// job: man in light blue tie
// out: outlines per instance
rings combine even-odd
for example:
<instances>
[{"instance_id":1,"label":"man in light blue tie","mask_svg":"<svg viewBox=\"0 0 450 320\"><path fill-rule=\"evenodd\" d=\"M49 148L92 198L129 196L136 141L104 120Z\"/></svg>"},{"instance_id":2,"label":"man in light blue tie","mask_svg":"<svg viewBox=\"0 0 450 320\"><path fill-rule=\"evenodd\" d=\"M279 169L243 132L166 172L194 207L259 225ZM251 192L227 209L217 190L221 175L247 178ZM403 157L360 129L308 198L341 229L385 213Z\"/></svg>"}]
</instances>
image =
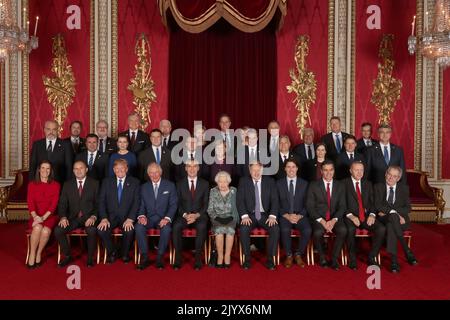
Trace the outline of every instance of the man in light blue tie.
<instances>
[{"instance_id":1,"label":"man in light blue tie","mask_svg":"<svg viewBox=\"0 0 450 320\"><path fill-rule=\"evenodd\" d=\"M137 159L138 165L138 176L142 183L143 183L149 180L147 173L147 168L150 163L155 163L161 166L163 171L163 178L169 180L171 176L171 161L170 150L162 145L162 132L158 129L153 129L150 133L150 137L151 145L146 149L140 152Z\"/></svg>"},{"instance_id":2,"label":"man in light blue tie","mask_svg":"<svg viewBox=\"0 0 450 320\"><path fill-rule=\"evenodd\" d=\"M389 166L399 166L403 172L406 172L403 149L400 147L390 142L392 134L392 129L389 125L385 124L378 127L379 143L366 150L368 173L368 179L374 183L383 183L385 180L385 172ZM403 175L399 183L406 183L406 175Z\"/></svg>"},{"instance_id":3,"label":"man in light blue tie","mask_svg":"<svg viewBox=\"0 0 450 320\"><path fill-rule=\"evenodd\" d=\"M327 157L331 160L335 162L339 154L344 151L343 146L344 146L344 142L349 135L348 133L341 131L341 121L339 117L333 116L330 120L330 124L331 132L323 136L322 136L321 140L326 146L327 153Z\"/></svg>"}]
</instances>

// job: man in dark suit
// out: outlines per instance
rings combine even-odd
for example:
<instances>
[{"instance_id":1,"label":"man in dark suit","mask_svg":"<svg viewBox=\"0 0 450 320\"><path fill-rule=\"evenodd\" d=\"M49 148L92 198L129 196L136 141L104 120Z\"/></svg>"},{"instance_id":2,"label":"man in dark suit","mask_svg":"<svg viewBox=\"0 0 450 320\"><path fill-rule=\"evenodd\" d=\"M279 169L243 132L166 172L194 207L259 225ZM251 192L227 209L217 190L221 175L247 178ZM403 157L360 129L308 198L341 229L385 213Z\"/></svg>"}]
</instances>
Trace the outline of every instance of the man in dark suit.
<instances>
[{"instance_id":1,"label":"man in dark suit","mask_svg":"<svg viewBox=\"0 0 450 320\"><path fill-rule=\"evenodd\" d=\"M337 157L340 153L344 151L344 145L343 143L349 134L341 131L341 122L339 117L333 116L335 117L331 117L330 122L331 132L321 137L321 141L326 144L327 157L335 162Z\"/></svg>"},{"instance_id":2,"label":"man in dark suit","mask_svg":"<svg viewBox=\"0 0 450 320\"><path fill-rule=\"evenodd\" d=\"M368 179L373 183L385 183L385 175L386 171L389 166L398 166L403 170L401 171L406 173L404 155L403 150L400 146L390 143L390 140L392 132L392 128L388 125L381 125L378 130L380 140L379 143L370 148L367 153ZM404 174L399 182L406 183L406 178Z\"/></svg>"},{"instance_id":3,"label":"man in dark suit","mask_svg":"<svg viewBox=\"0 0 450 320\"><path fill-rule=\"evenodd\" d=\"M269 238L268 253L266 266L270 271L275 269L274 258L276 254L279 235L278 217L279 209L279 202L276 184L272 178L267 176L262 176L263 168L261 162L251 162L249 166L250 176L240 178L236 202L238 211L241 217L240 238L242 245L245 258L243 265L244 270L251 268L250 243L250 234L253 229L258 227L263 228L269 232Z\"/></svg>"},{"instance_id":4,"label":"man in dark suit","mask_svg":"<svg viewBox=\"0 0 450 320\"><path fill-rule=\"evenodd\" d=\"M320 266L323 267L330 265L333 269L338 270L339 266L337 259L344 243L347 232L343 217L346 209L345 189L340 181L333 179L335 171L333 161L327 160L322 163L321 171L322 173L322 179L310 183L307 196L307 210L312 220L314 246L318 250L320 258ZM336 237L333 248L331 262L328 264L325 257L325 253L323 241L323 237L325 233L333 233Z\"/></svg>"},{"instance_id":5,"label":"man in dark suit","mask_svg":"<svg viewBox=\"0 0 450 320\"><path fill-rule=\"evenodd\" d=\"M209 195L209 185L208 181L201 178L198 175L200 168L198 163L194 160L188 160L185 165L187 177L177 182L178 206L178 213L173 226L173 242L175 250L175 259L173 267L177 270L181 267L182 245L182 233L185 228L196 228L195 251L195 261L194 268L197 270L201 269L202 265L201 259L203 246L207 235L208 216L207 211Z\"/></svg>"},{"instance_id":6,"label":"man in dark suit","mask_svg":"<svg viewBox=\"0 0 450 320\"><path fill-rule=\"evenodd\" d=\"M238 151L237 159L237 163L238 173L239 177L250 177L249 164L255 162L260 160L260 148L258 142L258 135L256 129L250 128L247 132L248 141L248 145L245 146L243 156Z\"/></svg>"},{"instance_id":7,"label":"man in dark suit","mask_svg":"<svg viewBox=\"0 0 450 320\"><path fill-rule=\"evenodd\" d=\"M287 135L283 135L279 137L279 149L278 170L274 177L276 180L287 177L286 176L285 165L288 160L293 160L297 163L297 167L300 161L298 157L291 150L290 152L290 147L291 145L289 137Z\"/></svg>"},{"instance_id":8,"label":"man in dark suit","mask_svg":"<svg viewBox=\"0 0 450 320\"><path fill-rule=\"evenodd\" d=\"M109 161L109 156L107 153L101 154L98 151L98 136L95 134L88 134L86 138L86 150L76 155L75 161L84 161L88 166L88 176L95 179L101 183L107 174L108 167Z\"/></svg>"},{"instance_id":9,"label":"man in dark suit","mask_svg":"<svg viewBox=\"0 0 450 320\"><path fill-rule=\"evenodd\" d=\"M363 155L356 152L356 137L349 135L344 142L344 152L342 152L337 156L336 163L336 179L341 180L350 177L350 167L353 162L357 161L361 162L365 164L365 159Z\"/></svg>"},{"instance_id":10,"label":"man in dark suit","mask_svg":"<svg viewBox=\"0 0 450 320\"><path fill-rule=\"evenodd\" d=\"M51 162L54 173L55 180L62 184L72 175L72 164L73 160L71 147L58 138L58 122L51 120L45 122L44 127L45 138L35 141L32 146L30 161L30 177L34 177L39 163L44 160L47 160Z\"/></svg>"},{"instance_id":11,"label":"man in dark suit","mask_svg":"<svg viewBox=\"0 0 450 320\"><path fill-rule=\"evenodd\" d=\"M267 130L268 130L267 143L266 147L269 152L269 154L276 153L278 152L278 150L280 139L280 134L279 136L280 130L280 125L278 121L276 120L271 120L273 121L269 122Z\"/></svg>"},{"instance_id":12,"label":"man in dark suit","mask_svg":"<svg viewBox=\"0 0 450 320\"><path fill-rule=\"evenodd\" d=\"M74 158L78 153L79 153L85 150L86 148L85 143L85 139L81 137L80 136L82 128L82 124L81 121L75 120L70 125L70 131L71 135L63 140L66 144L72 148Z\"/></svg>"},{"instance_id":13,"label":"man in dark suit","mask_svg":"<svg viewBox=\"0 0 450 320\"><path fill-rule=\"evenodd\" d=\"M304 180L297 177L298 171L298 165L296 161L292 159L287 159L284 166L286 176L277 181L278 196L279 194L281 240L287 256L284 264L286 268L290 268L294 260L292 253L291 246L292 241L291 232L293 228L297 229L300 233L299 241L297 250L295 254L295 263L301 267L305 266L302 256L306 253L307 245L311 236L311 226L307 216L306 203L306 194L308 183ZM280 139L280 145L281 147L283 137Z\"/></svg>"},{"instance_id":14,"label":"man in dark suit","mask_svg":"<svg viewBox=\"0 0 450 320\"><path fill-rule=\"evenodd\" d=\"M199 170L198 175L203 179L209 181L209 167L203 160L202 148L198 145L196 137L189 136L186 140L184 148L181 151L179 155L181 159L181 163L175 166L173 175L175 181L179 181L186 178L187 174L186 167L186 162L194 160L199 164Z\"/></svg>"},{"instance_id":15,"label":"man in dark suit","mask_svg":"<svg viewBox=\"0 0 450 320\"><path fill-rule=\"evenodd\" d=\"M344 218L347 228L347 242L349 254L349 268L356 271L357 265L355 238L356 232L358 228L368 230L373 233L372 246L368 258L368 265L378 265L375 259L379 252L385 237L386 229L382 223L376 219L376 213L373 200L373 190L371 182L363 179L364 173L364 163L356 161L352 163L350 168L351 176L343 181L345 187L346 203L346 218Z\"/></svg>"},{"instance_id":16,"label":"man in dark suit","mask_svg":"<svg viewBox=\"0 0 450 320\"><path fill-rule=\"evenodd\" d=\"M389 166L385 175L385 182L377 184L374 188L375 200L375 208L380 221L386 226L387 236L387 250L391 255L391 271L397 274L400 270L397 258L397 241L399 241L404 251L408 263L412 265L416 265L417 261L411 250L408 246L403 236L403 231L408 230L410 226L409 212L411 211L411 207L409 193L409 187L403 183L399 183L402 175L403 171L399 166Z\"/></svg>"},{"instance_id":17,"label":"man in dark suit","mask_svg":"<svg viewBox=\"0 0 450 320\"><path fill-rule=\"evenodd\" d=\"M149 177L147 173L147 168L150 163L156 163L160 165L162 169L163 173L163 178L170 181L171 175L171 154L170 150L162 146L161 142L162 132L158 129L153 129L150 134L151 146L139 153L137 161L138 163L138 174L139 178L142 183L149 181Z\"/></svg>"},{"instance_id":18,"label":"man in dark suit","mask_svg":"<svg viewBox=\"0 0 450 320\"><path fill-rule=\"evenodd\" d=\"M378 141L372 138L372 124L368 122L366 122L361 125L361 132L362 136L361 138L357 140L357 146L356 148L357 152L362 153L360 154L366 155L367 150L378 143Z\"/></svg>"},{"instance_id":19,"label":"man in dark suit","mask_svg":"<svg viewBox=\"0 0 450 320\"><path fill-rule=\"evenodd\" d=\"M136 154L136 158L140 152L144 150L150 146L150 141L149 137L147 133L139 129L140 119L138 114L133 113L128 116L128 130L120 133L128 137L130 142L128 146L128 150Z\"/></svg>"},{"instance_id":20,"label":"man in dark suit","mask_svg":"<svg viewBox=\"0 0 450 320\"><path fill-rule=\"evenodd\" d=\"M127 176L128 165L125 159L118 159L114 161L113 168L115 176L106 178L102 183L101 187L99 205L99 214L100 222L97 228L98 235L102 240L107 253L107 263L114 263L117 257L117 251L114 247L111 236L111 230L118 228L122 230L122 236L121 255L123 262L127 263L130 261L129 252L133 239L134 231L133 226L140 204L140 184L138 180L131 176Z\"/></svg>"},{"instance_id":21,"label":"man in dark suit","mask_svg":"<svg viewBox=\"0 0 450 320\"><path fill-rule=\"evenodd\" d=\"M76 161L73 166L73 171L75 178L66 181L63 186L59 201L58 212L60 219L58 226L55 227L54 235L57 240L65 257L59 264L60 268L66 266L72 261L70 246L67 239L66 234L78 228L84 228L87 235L87 246L88 250L87 267L94 267L94 262L93 258L96 245L96 227L98 208L98 197L99 185L97 181L87 176L88 169L86 165L83 161Z\"/></svg>"},{"instance_id":22,"label":"man in dark suit","mask_svg":"<svg viewBox=\"0 0 450 320\"><path fill-rule=\"evenodd\" d=\"M172 126L170 121L166 119L162 119L159 124L159 128L162 133L162 146L163 146L171 151L173 148L178 142L179 141L175 141L171 140L171 136Z\"/></svg>"},{"instance_id":23,"label":"man in dark suit","mask_svg":"<svg viewBox=\"0 0 450 320\"><path fill-rule=\"evenodd\" d=\"M300 168L303 168L305 163L309 160L315 159L315 146L313 142L314 140L314 130L311 128L305 128L303 131L303 140L304 142L294 147L293 151L298 157L300 162L299 163Z\"/></svg>"},{"instance_id":24,"label":"man in dark suit","mask_svg":"<svg viewBox=\"0 0 450 320\"><path fill-rule=\"evenodd\" d=\"M141 257L140 263L137 267L140 271L149 266L148 254L147 233L147 229L157 229L160 233L156 263L157 269L164 269L164 264L163 259L169 243L171 234L172 227L171 226L176 214L178 198L176 188L174 184L168 180L161 178L163 172L161 166L154 162L148 165L147 173L150 181L142 185L140 191L141 197L138 221L135 226L137 240Z\"/></svg>"},{"instance_id":25,"label":"man in dark suit","mask_svg":"<svg viewBox=\"0 0 450 320\"><path fill-rule=\"evenodd\" d=\"M110 137L108 137L108 123L104 120L99 120L96 124L96 133L99 139L98 144L98 150L100 154L105 154L103 153L111 154L116 152L117 150L117 145L116 140Z\"/></svg>"}]
</instances>

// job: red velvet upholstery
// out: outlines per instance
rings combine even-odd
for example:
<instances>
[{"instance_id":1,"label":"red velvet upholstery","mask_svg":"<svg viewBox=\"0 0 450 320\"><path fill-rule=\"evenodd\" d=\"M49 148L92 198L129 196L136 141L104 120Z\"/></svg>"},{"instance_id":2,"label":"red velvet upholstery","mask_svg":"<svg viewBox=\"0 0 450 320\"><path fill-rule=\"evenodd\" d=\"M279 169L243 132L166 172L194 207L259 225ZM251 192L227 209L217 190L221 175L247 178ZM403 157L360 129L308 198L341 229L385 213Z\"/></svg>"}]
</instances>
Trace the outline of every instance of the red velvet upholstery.
<instances>
[{"instance_id":1,"label":"red velvet upholstery","mask_svg":"<svg viewBox=\"0 0 450 320\"><path fill-rule=\"evenodd\" d=\"M299 237L300 235L300 231L296 229L291 229L291 237Z\"/></svg>"},{"instance_id":2,"label":"red velvet upholstery","mask_svg":"<svg viewBox=\"0 0 450 320\"><path fill-rule=\"evenodd\" d=\"M160 236L160 231L159 229L155 229L151 228L153 229L148 229L147 231L147 235L150 236Z\"/></svg>"},{"instance_id":3,"label":"red velvet upholstery","mask_svg":"<svg viewBox=\"0 0 450 320\"><path fill-rule=\"evenodd\" d=\"M70 235L86 235L85 230L81 228L76 228L78 229L75 229L68 233Z\"/></svg>"},{"instance_id":4,"label":"red velvet upholstery","mask_svg":"<svg viewBox=\"0 0 450 320\"><path fill-rule=\"evenodd\" d=\"M122 233L122 232L121 228L117 227L115 228L110 232L114 235L121 235Z\"/></svg>"},{"instance_id":5,"label":"red velvet upholstery","mask_svg":"<svg viewBox=\"0 0 450 320\"><path fill-rule=\"evenodd\" d=\"M407 172L407 179L410 191L410 193L411 203L416 204L429 204L434 205L434 198L430 195L426 193L423 189L421 184L421 180L422 174L418 172Z\"/></svg>"},{"instance_id":6,"label":"red velvet upholstery","mask_svg":"<svg viewBox=\"0 0 450 320\"><path fill-rule=\"evenodd\" d=\"M356 228L356 236L368 236L372 234L368 231L369 230L363 229L358 228L357 230Z\"/></svg>"},{"instance_id":7,"label":"red velvet upholstery","mask_svg":"<svg viewBox=\"0 0 450 320\"><path fill-rule=\"evenodd\" d=\"M184 230L183 228L182 235L184 237L195 237L197 236L196 229L192 228L194 229L189 228L185 228Z\"/></svg>"},{"instance_id":8,"label":"red velvet upholstery","mask_svg":"<svg viewBox=\"0 0 450 320\"><path fill-rule=\"evenodd\" d=\"M29 177L29 171L19 171L16 175L14 183L12 186L11 192L9 198L8 197L8 202L14 203L21 202L26 202L27 200L27 196Z\"/></svg>"},{"instance_id":9,"label":"red velvet upholstery","mask_svg":"<svg viewBox=\"0 0 450 320\"><path fill-rule=\"evenodd\" d=\"M269 234L265 229L261 228L255 228L251 231L250 236L268 236Z\"/></svg>"},{"instance_id":10,"label":"red velvet upholstery","mask_svg":"<svg viewBox=\"0 0 450 320\"><path fill-rule=\"evenodd\" d=\"M407 230L403 232L403 236L406 237L412 237L412 231L411 230Z\"/></svg>"}]
</instances>

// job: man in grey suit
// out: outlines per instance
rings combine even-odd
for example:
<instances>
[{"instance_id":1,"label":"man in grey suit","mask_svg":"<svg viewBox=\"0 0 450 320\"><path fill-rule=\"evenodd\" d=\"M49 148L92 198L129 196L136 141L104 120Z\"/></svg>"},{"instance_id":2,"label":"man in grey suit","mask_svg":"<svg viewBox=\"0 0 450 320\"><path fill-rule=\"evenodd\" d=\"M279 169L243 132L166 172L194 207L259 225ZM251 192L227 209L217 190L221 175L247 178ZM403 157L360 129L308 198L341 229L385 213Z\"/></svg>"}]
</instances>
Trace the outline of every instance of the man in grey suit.
<instances>
[{"instance_id":1,"label":"man in grey suit","mask_svg":"<svg viewBox=\"0 0 450 320\"><path fill-rule=\"evenodd\" d=\"M171 230L171 225L174 219L176 212L178 199L176 189L174 184L168 180L161 178L163 172L161 166L154 162L147 166L147 173L150 180L141 186L140 191L141 196L139 213L137 217L138 221L135 226L136 237L142 259L140 263L137 267L141 271L149 266L147 236L147 230L151 229L155 229L159 230L160 236L158 246L158 252L156 262L156 266L159 270L164 268L163 258L170 240Z\"/></svg>"}]
</instances>

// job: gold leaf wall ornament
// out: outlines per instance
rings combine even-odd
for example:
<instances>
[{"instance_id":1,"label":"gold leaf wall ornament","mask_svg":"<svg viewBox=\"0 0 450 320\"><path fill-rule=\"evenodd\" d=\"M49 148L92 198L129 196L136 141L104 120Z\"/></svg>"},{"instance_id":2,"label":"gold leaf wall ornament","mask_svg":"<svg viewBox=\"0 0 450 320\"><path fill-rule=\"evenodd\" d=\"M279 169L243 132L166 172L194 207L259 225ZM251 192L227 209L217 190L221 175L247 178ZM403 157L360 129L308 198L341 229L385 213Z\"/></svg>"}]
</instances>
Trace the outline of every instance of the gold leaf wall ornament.
<instances>
[{"instance_id":1,"label":"gold leaf wall ornament","mask_svg":"<svg viewBox=\"0 0 450 320\"><path fill-rule=\"evenodd\" d=\"M134 78L130 79L130 83L127 88L129 90L133 92L133 103L135 106L135 112L140 116L140 125L143 130L145 130L151 122L150 113L151 115L151 103L156 102L156 94L154 90L154 82L150 76L151 68L150 46L146 36L142 32L138 39L135 48L135 53L137 56L137 63L135 66L135 74Z\"/></svg>"},{"instance_id":2,"label":"gold leaf wall ornament","mask_svg":"<svg viewBox=\"0 0 450 320\"><path fill-rule=\"evenodd\" d=\"M63 124L67 116L67 108L72 103L76 93L75 87L76 83L72 67L68 61L63 35L59 34L53 38L52 52L54 56L51 69L55 76L51 78L43 75L43 81L47 95L47 99L53 108L53 116L59 125L59 135L61 135L63 128Z\"/></svg>"},{"instance_id":3,"label":"gold leaf wall ornament","mask_svg":"<svg viewBox=\"0 0 450 320\"><path fill-rule=\"evenodd\" d=\"M391 120L391 115L395 108L396 103L400 98L402 83L401 81L393 77L393 70L395 63L393 59L393 41L394 37L391 33L383 36L379 50L379 56L382 61L378 65L378 73L377 77L373 82L373 87L372 96L370 101L376 106L379 115L379 119L378 123L381 125L385 124L389 125Z\"/></svg>"},{"instance_id":4,"label":"gold leaf wall ornament","mask_svg":"<svg viewBox=\"0 0 450 320\"><path fill-rule=\"evenodd\" d=\"M307 70L306 57L309 53L309 36L305 35L301 35L297 39L294 58L296 63L296 69L290 69L289 72L291 80L292 80L291 84L286 87L289 94L293 92L297 95L293 101L298 112L296 120L297 128L298 128L301 139L303 139L303 131L307 125L311 126L311 121L309 111L312 104L315 103L317 84L314 73Z\"/></svg>"}]
</instances>

